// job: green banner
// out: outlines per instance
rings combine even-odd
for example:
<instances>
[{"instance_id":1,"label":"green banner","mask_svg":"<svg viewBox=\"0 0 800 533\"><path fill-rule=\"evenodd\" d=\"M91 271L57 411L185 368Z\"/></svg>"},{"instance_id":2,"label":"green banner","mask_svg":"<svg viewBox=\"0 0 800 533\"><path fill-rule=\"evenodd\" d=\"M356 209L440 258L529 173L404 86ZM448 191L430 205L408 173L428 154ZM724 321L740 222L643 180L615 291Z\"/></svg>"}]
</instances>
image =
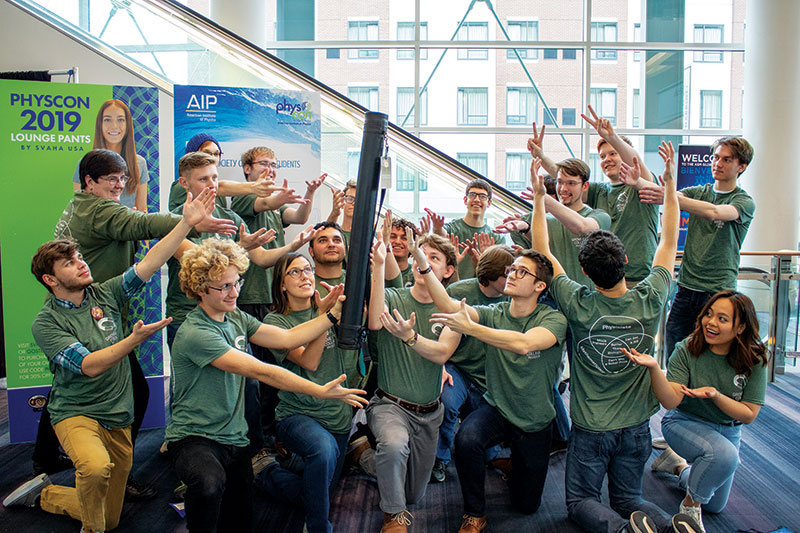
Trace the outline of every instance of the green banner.
<instances>
[{"instance_id":1,"label":"green banner","mask_svg":"<svg viewBox=\"0 0 800 533\"><path fill-rule=\"evenodd\" d=\"M3 207L0 211L0 233L6 366L9 389L50 384L52 379L45 356L34 342L31 332L31 321L40 310L47 292L30 273L30 261L40 244L53 238L55 225L73 193L72 176L79 161L92 147L96 115L103 102L112 98L112 86L100 86L0 80L0 158L3 162L6 182Z\"/></svg>"}]
</instances>

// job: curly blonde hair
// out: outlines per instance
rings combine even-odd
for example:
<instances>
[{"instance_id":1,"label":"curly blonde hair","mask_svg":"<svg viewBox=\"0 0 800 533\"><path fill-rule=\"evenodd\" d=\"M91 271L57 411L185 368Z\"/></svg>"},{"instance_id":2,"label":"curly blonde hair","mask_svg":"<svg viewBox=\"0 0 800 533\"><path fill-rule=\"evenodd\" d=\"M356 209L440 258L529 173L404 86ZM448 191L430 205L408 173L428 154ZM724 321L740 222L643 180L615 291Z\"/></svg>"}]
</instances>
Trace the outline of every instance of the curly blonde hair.
<instances>
[{"instance_id":1,"label":"curly blonde hair","mask_svg":"<svg viewBox=\"0 0 800 533\"><path fill-rule=\"evenodd\" d=\"M233 266L242 274L247 271L250 262L246 250L232 240L212 237L204 240L201 245L195 247L185 252L181 259L181 268L179 272L180 288L189 298L200 301L200 294L206 293L210 283L221 279L228 267Z\"/></svg>"}]
</instances>

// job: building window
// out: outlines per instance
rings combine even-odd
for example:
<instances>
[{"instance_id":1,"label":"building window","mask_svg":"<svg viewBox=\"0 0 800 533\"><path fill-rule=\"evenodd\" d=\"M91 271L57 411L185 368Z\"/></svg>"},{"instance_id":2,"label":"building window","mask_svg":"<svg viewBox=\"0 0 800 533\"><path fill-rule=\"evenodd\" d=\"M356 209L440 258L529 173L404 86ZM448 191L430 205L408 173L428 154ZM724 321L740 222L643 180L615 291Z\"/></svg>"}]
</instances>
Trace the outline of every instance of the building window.
<instances>
[{"instance_id":1,"label":"building window","mask_svg":"<svg viewBox=\"0 0 800 533\"><path fill-rule=\"evenodd\" d=\"M488 23L484 22L466 22L458 29L457 40L466 41L484 41L488 40ZM488 59L488 49L469 49L459 48L457 52L457 58L460 60L484 60Z\"/></svg>"},{"instance_id":2,"label":"building window","mask_svg":"<svg viewBox=\"0 0 800 533\"><path fill-rule=\"evenodd\" d=\"M617 22L591 22L591 41L596 42L612 42L617 41ZM596 50L592 49L591 56L591 60L617 60L617 50Z\"/></svg>"},{"instance_id":3,"label":"building window","mask_svg":"<svg viewBox=\"0 0 800 533\"><path fill-rule=\"evenodd\" d=\"M348 40L353 41L375 41L379 40L378 21L348 21ZM348 59L378 59L379 55L377 49L350 49L348 52Z\"/></svg>"},{"instance_id":4,"label":"building window","mask_svg":"<svg viewBox=\"0 0 800 533\"><path fill-rule=\"evenodd\" d=\"M533 87L509 87L507 90L507 125L529 124L535 121L537 116L537 96Z\"/></svg>"},{"instance_id":5,"label":"building window","mask_svg":"<svg viewBox=\"0 0 800 533\"><path fill-rule=\"evenodd\" d=\"M700 128L721 128L722 124L722 91L718 90L700 90L701 107L700 112Z\"/></svg>"},{"instance_id":6,"label":"building window","mask_svg":"<svg viewBox=\"0 0 800 533\"><path fill-rule=\"evenodd\" d=\"M458 88L457 103L457 121L458 125L488 125L488 88Z\"/></svg>"},{"instance_id":7,"label":"building window","mask_svg":"<svg viewBox=\"0 0 800 533\"><path fill-rule=\"evenodd\" d=\"M641 24L639 23L634 23L633 28L633 40L636 42L642 42L642 37ZM633 60L636 62L642 61L641 60L643 52L641 51L634 51L633 56Z\"/></svg>"},{"instance_id":8,"label":"building window","mask_svg":"<svg viewBox=\"0 0 800 533\"><path fill-rule=\"evenodd\" d=\"M348 150L347 155L347 179L356 181L358 178L358 173L360 161L360 151L356 150Z\"/></svg>"},{"instance_id":9,"label":"building window","mask_svg":"<svg viewBox=\"0 0 800 533\"><path fill-rule=\"evenodd\" d=\"M373 110L378 110L379 106L378 87L374 86L363 86L361 87L348 87L348 97L368 109Z\"/></svg>"},{"instance_id":10,"label":"building window","mask_svg":"<svg viewBox=\"0 0 800 533\"><path fill-rule=\"evenodd\" d=\"M488 153L457 153L457 160L464 165L470 168L481 175L486 176L488 172Z\"/></svg>"},{"instance_id":11,"label":"building window","mask_svg":"<svg viewBox=\"0 0 800 533\"><path fill-rule=\"evenodd\" d=\"M617 123L617 89L613 88L590 88L590 104L598 115L609 120L615 127Z\"/></svg>"},{"instance_id":12,"label":"building window","mask_svg":"<svg viewBox=\"0 0 800 533\"><path fill-rule=\"evenodd\" d=\"M397 118L396 123L402 127L413 126L415 121L416 109L412 110L406 121L406 116L412 108L415 94L413 87L397 87ZM428 94L427 89L421 94L419 103L420 115L420 125L427 125L427 98Z\"/></svg>"},{"instance_id":13,"label":"building window","mask_svg":"<svg viewBox=\"0 0 800 533\"><path fill-rule=\"evenodd\" d=\"M524 190L529 183L530 179L530 169L532 158L531 153L506 153L506 189L513 191Z\"/></svg>"},{"instance_id":14,"label":"building window","mask_svg":"<svg viewBox=\"0 0 800 533\"><path fill-rule=\"evenodd\" d=\"M411 41L415 40L415 22L398 22L397 31L397 41ZM397 52L397 60L414 60L414 49L399 49ZM420 22L420 42L428 39L428 29L427 22ZM428 53L428 49L420 48L420 59L427 59Z\"/></svg>"},{"instance_id":15,"label":"building window","mask_svg":"<svg viewBox=\"0 0 800 533\"><path fill-rule=\"evenodd\" d=\"M416 168L412 165L398 158L396 172L396 183L395 189L398 191L414 191L416 185L419 191L427 191L427 179L426 172Z\"/></svg>"},{"instance_id":16,"label":"building window","mask_svg":"<svg viewBox=\"0 0 800 533\"><path fill-rule=\"evenodd\" d=\"M538 21L508 21L508 33L511 41L538 41ZM538 59L538 49L516 49L521 59ZM512 48L507 51L507 59L517 59L513 49Z\"/></svg>"},{"instance_id":17,"label":"building window","mask_svg":"<svg viewBox=\"0 0 800 533\"><path fill-rule=\"evenodd\" d=\"M590 182L602 182L604 174L603 175L602 168L600 158L598 153L590 153L589 161L590 175Z\"/></svg>"},{"instance_id":18,"label":"building window","mask_svg":"<svg viewBox=\"0 0 800 533\"><path fill-rule=\"evenodd\" d=\"M544 49L543 52L543 58L546 59L557 59L558 57L558 49Z\"/></svg>"},{"instance_id":19,"label":"building window","mask_svg":"<svg viewBox=\"0 0 800 533\"><path fill-rule=\"evenodd\" d=\"M562 52L562 59L567 60L575 60L577 56L577 50L575 49L563 49Z\"/></svg>"},{"instance_id":20,"label":"building window","mask_svg":"<svg viewBox=\"0 0 800 533\"><path fill-rule=\"evenodd\" d=\"M340 57L340 49L336 48L330 48L326 50L326 58L329 59L339 59Z\"/></svg>"},{"instance_id":21,"label":"building window","mask_svg":"<svg viewBox=\"0 0 800 533\"><path fill-rule=\"evenodd\" d=\"M723 43L723 25L709 25L694 25L694 39L695 43ZM694 54L694 61L699 62L723 62L722 51L696 51Z\"/></svg>"},{"instance_id":22,"label":"building window","mask_svg":"<svg viewBox=\"0 0 800 533\"><path fill-rule=\"evenodd\" d=\"M547 111L547 108L543 109L543 124L546 125L555 126L558 120L558 109L554 107L549 107L550 112L552 113L552 117Z\"/></svg>"},{"instance_id":23,"label":"building window","mask_svg":"<svg viewBox=\"0 0 800 533\"><path fill-rule=\"evenodd\" d=\"M637 128L641 126L641 110L640 89L633 89L632 100L632 118L631 125L633 128Z\"/></svg>"},{"instance_id":24,"label":"building window","mask_svg":"<svg viewBox=\"0 0 800 533\"><path fill-rule=\"evenodd\" d=\"M562 108L562 126L576 126L576 108Z\"/></svg>"}]
</instances>

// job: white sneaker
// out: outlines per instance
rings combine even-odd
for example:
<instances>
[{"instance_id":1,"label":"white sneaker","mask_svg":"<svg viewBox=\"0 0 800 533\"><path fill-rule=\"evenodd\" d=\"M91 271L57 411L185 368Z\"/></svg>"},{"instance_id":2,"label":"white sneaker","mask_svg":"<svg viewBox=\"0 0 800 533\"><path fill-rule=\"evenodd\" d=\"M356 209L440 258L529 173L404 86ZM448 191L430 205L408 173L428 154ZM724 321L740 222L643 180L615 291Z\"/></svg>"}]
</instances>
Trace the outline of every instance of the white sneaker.
<instances>
[{"instance_id":1,"label":"white sneaker","mask_svg":"<svg viewBox=\"0 0 800 533\"><path fill-rule=\"evenodd\" d=\"M669 446L668 445L665 438L661 437L657 437L657 438L652 439L652 447L658 449L665 449Z\"/></svg>"},{"instance_id":2,"label":"white sneaker","mask_svg":"<svg viewBox=\"0 0 800 533\"><path fill-rule=\"evenodd\" d=\"M29 507L35 507L37 500L40 496L43 489L47 486L52 484L46 473L43 473L24 483L7 496L3 502L4 507L9 507L15 505Z\"/></svg>"},{"instance_id":3,"label":"white sneaker","mask_svg":"<svg viewBox=\"0 0 800 533\"><path fill-rule=\"evenodd\" d=\"M705 529L702 520L702 515L701 506L690 506L684 505L683 501L682 501L679 508L679 513L688 515L690 517L696 522L700 529L698 530L702 533L705 533Z\"/></svg>"},{"instance_id":4,"label":"white sneaker","mask_svg":"<svg viewBox=\"0 0 800 533\"><path fill-rule=\"evenodd\" d=\"M659 471L668 473L673 475L677 475L678 467L688 466L687 462L670 448L668 446L662 454L653 461L651 468L654 471Z\"/></svg>"}]
</instances>

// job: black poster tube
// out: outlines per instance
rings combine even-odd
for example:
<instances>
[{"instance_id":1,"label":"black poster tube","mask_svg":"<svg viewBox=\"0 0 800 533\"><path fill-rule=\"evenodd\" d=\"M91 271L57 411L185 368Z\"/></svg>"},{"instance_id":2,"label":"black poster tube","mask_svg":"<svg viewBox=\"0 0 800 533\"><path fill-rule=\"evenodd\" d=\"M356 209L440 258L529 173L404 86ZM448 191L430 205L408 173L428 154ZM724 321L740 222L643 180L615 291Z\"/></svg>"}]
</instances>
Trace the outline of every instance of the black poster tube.
<instances>
[{"instance_id":1,"label":"black poster tube","mask_svg":"<svg viewBox=\"0 0 800 533\"><path fill-rule=\"evenodd\" d=\"M388 115L376 112L367 112L364 125L353 217L347 263L345 286L346 299L343 306L338 346L344 349L358 349L361 345L361 333L363 326L363 312L366 292L370 279L369 256L372 243L376 207L380 178L380 162L388 126Z\"/></svg>"}]
</instances>

